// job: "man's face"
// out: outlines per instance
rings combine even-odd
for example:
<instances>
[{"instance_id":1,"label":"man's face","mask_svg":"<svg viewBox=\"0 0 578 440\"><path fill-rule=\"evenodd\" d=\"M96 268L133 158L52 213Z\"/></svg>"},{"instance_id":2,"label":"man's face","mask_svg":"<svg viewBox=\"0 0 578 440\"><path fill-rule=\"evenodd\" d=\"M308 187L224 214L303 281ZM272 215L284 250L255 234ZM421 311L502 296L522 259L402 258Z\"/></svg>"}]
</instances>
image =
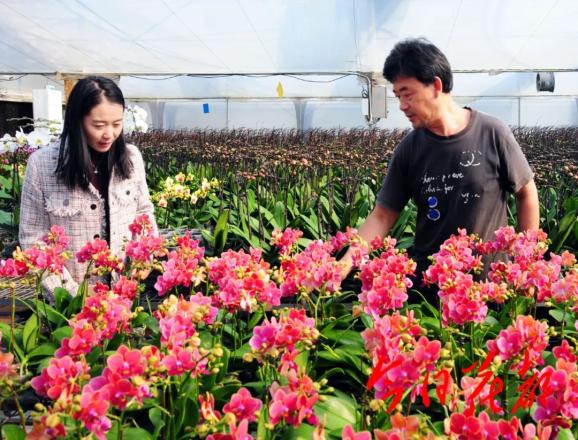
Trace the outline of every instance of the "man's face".
<instances>
[{"instance_id":1,"label":"man's face","mask_svg":"<svg viewBox=\"0 0 578 440\"><path fill-rule=\"evenodd\" d=\"M394 87L393 90L400 103L400 109L408 118L414 128L425 128L431 126L435 119L436 112L435 99L437 95L435 86L434 84L426 85L412 77L397 77L393 83Z\"/></svg>"}]
</instances>

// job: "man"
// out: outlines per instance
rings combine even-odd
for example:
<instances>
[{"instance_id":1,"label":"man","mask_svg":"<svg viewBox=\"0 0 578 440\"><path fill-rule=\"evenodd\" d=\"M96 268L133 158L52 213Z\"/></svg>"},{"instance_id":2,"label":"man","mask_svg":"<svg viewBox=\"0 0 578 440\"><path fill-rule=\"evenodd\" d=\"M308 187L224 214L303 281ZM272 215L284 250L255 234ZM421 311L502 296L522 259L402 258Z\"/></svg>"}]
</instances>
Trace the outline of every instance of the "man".
<instances>
[{"instance_id":1,"label":"man","mask_svg":"<svg viewBox=\"0 0 578 440\"><path fill-rule=\"evenodd\" d=\"M360 236L368 242L376 236L387 236L410 197L414 200L418 209L415 242L410 254L417 263L417 281L421 280L421 274L429 264L427 257L438 251L443 241L463 227L470 233L475 233L485 240L491 239L495 230L507 224L507 192L514 192L517 203L518 230L535 229L539 228L539 207L537 191L529 165L509 128L493 117L456 104L450 93L452 89L452 73L448 60L438 48L425 39L410 39L398 43L386 59L383 71L384 77L393 84L393 90L400 103L400 108L411 122L413 129L396 147L374 209L359 229ZM342 259L344 277L351 269L351 255L349 251ZM428 300L436 302L435 292L430 292Z\"/></svg>"}]
</instances>

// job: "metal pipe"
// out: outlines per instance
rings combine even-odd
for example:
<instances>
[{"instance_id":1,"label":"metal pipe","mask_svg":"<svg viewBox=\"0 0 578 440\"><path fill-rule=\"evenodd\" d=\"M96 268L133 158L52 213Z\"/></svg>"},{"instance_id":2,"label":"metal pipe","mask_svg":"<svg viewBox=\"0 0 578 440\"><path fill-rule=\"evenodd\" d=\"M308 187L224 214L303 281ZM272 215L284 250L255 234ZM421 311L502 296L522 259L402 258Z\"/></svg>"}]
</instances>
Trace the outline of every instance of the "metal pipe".
<instances>
[{"instance_id":1,"label":"metal pipe","mask_svg":"<svg viewBox=\"0 0 578 440\"><path fill-rule=\"evenodd\" d=\"M213 73L167 72L58 72L56 71L34 72L10 71L0 72L0 75L27 75L84 77L93 74L107 76L179 76L202 77L213 78L235 76L258 77L293 75L296 76L306 76L310 75L323 76L349 75L362 77L368 79L370 75L366 72L348 71L341 71L329 72L325 71L265 72L242 73L238 72L226 73ZM578 72L578 68L554 68L534 67L532 68L504 68L492 69L488 68L470 69L452 69L452 73L486 73L491 74L533 72Z\"/></svg>"}]
</instances>

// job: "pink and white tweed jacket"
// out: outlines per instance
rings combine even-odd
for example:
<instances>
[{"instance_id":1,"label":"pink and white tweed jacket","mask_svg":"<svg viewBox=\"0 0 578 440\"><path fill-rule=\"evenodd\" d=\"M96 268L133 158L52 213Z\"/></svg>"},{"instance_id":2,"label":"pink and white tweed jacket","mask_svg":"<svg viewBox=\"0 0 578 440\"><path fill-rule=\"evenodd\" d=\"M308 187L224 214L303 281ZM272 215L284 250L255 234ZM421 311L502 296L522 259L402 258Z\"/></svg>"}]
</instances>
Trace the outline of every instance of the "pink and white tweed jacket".
<instances>
[{"instance_id":1,"label":"pink and white tweed jacket","mask_svg":"<svg viewBox=\"0 0 578 440\"><path fill-rule=\"evenodd\" d=\"M60 225L69 239L69 248L73 255L65 264L66 270L62 277L50 276L45 279L43 285L50 292L62 285L74 295L86 272L86 263L78 263L74 256L86 243L96 238L105 236L105 201L91 183L87 191L77 188L70 190L65 184L58 181L55 174L58 158L58 147L54 145L35 151L29 158L22 189L19 236L20 246L25 249L40 241L53 225ZM154 209L149 196L143 159L138 149L132 145L126 145L133 164L133 170L130 177L124 180L113 171L110 178L109 191L110 231L109 243L112 252L122 258L124 254L124 243L132 238L128 227L137 215L145 213L154 222Z\"/></svg>"}]
</instances>

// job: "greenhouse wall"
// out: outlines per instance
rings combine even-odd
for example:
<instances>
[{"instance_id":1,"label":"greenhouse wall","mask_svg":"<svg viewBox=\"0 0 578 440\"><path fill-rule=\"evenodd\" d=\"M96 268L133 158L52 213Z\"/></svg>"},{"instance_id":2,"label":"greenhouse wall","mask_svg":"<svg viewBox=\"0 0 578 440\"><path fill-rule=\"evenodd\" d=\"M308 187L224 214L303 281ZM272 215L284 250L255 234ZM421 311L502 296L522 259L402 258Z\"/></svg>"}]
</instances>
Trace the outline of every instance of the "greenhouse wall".
<instances>
[{"instance_id":1,"label":"greenhouse wall","mask_svg":"<svg viewBox=\"0 0 578 440\"><path fill-rule=\"evenodd\" d=\"M289 128L306 130L314 128L344 128L367 127L367 122L361 111L361 98L309 99L283 100L266 99L252 100L228 99L154 102L132 101L147 110L153 128L164 129L209 128L213 129L228 128ZM459 96L455 99L459 103L495 116L511 126L578 126L578 98L568 97L472 97ZM409 128L410 124L398 107L396 98L387 98L388 118L378 120L375 126L381 128ZM210 111L205 112L207 104Z\"/></svg>"},{"instance_id":2,"label":"greenhouse wall","mask_svg":"<svg viewBox=\"0 0 578 440\"><path fill-rule=\"evenodd\" d=\"M369 127L361 109L361 96L366 88L366 82L357 75L343 76L320 75L296 77L273 76L204 78L183 76L165 79L121 77L120 85L129 103L137 103L148 111L148 124L155 129L230 128L291 128L296 129ZM536 72L506 72L497 74L481 73L455 73L453 94L460 105L467 105L495 116L512 126L578 126L578 72L555 72L555 92L536 92ZM0 82L0 101L31 102L32 89L49 87L62 90L62 82L50 77L29 75L17 80ZM406 128L410 126L406 118L399 110L397 101L389 84L387 90L387 118L375 121L375 126L382 128ZM282 98L276 88L280 83L283 88Z\"/></svg>"}]
</instances>

